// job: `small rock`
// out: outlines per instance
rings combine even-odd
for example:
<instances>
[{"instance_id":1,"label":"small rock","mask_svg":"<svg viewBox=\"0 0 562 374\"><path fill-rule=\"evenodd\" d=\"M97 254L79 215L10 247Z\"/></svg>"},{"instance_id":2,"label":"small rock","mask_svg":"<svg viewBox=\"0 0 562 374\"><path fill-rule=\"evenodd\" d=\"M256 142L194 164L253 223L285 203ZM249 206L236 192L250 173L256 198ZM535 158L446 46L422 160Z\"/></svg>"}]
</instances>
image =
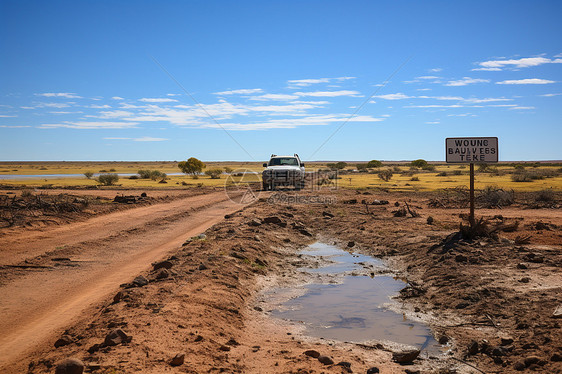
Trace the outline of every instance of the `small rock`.
<instances>
[{"instance_id":1,"label":"small rock","mask_svg":"<svg viewBox=\"0 0 562 374\"><path fill-rule=\"evenodd\" d=\"M514 365L514 369L518 371L523 371L525 369L525 365L523 361L517 361Z\"/></svg>"},{"instance_id":2,"label":"small rock","mask_svg":"<svg viewBox=\"0 0 562 374\"><path fill-rule=\"evenodd\" d=\"M201 335L197 335L194 340L194 342L199 342L203 340L204 339Z\"/></svg>"},{"instance_id":3,"label":"small rock","mask_svg":"<svg viewBox=\"0 0 562 374\"><path fill-rule=\"evenodd\" d=\"M421 350L417 349L406 349L408 350L397 351L392 353L392 360L398 363L410 363L417 358Z\"/></svg>"},{"instance_id":4,"label":"small rock","mask_svg":"<svg viewBox=\"0 0 562 374\"><path fill-rule=\"evenodd\" d=\"M462 303L457 304L455 308L458 309L463 309L469 306L469 304L464 302Z\"/></svg>"},{"instance_id":5,"label":"small rock","mask_svg":"<svg viewBox=\"0 0 562 374\"><path fill-rule=\"evenodd\" d=\"M526 358L525 357L524 362L525 366L528 367L531 365L536 364L540 361L540 358L536 356L530 356Z\"/></svg>"},{"instance_id":6,"label":"small rock","mask_svg":"<svg viewBox=\"0 0 562 374\"><path fill-rule=\"evenodd\" d=\"M207 238L206 234L202 233L198 235L197 234L197 239L201 240L205 240Z\"/></svg>"},{"instance_id":7,"label":"small rock","mask_svg":"<svg viewBox=\"0 0 562 374\"><path fill-rule=\"evenodd\" d=\"M310 357L316 358L320 357L320 353L318 351L314 350L308 350L304 352L304 354Z\"/></svg>"},{"instance_id":8,"label":"small rock","mask_svg":"<svg viewBox=\"0 0 562 374\"><path fill-rule=\"evenodd\" d=\"M122 299L124 295L125 294L121 291L120 291L114 296L113 301L114 304L120 302Z\"/></svg>"},{"instance_id":9,"label":"small rock","mask_svg":"<svg viewBox=\"0 0 562 374\"><path fill-rule=\"evenodd\" d=\"M518 263L517 266L518 269L528 269L528 266L524 263Z\"/></svg>"},{"instance_id":10,"label":"small rock","mask_svg":"<svg viewBox=\"0 0 562 374\"><path fill-rule=\"evenodd\" d=\"M268 224L270 223L275 224L281 224L282 222L282 221L279 217L275 216L271 216L263 219L263 223Z\"/></svg>"},{"instance_id":11,"label":"small rock","mask_svg":"<svg viewBox=\"0 0 562 374\"><path fill-rule=\"evenodd\" d=\"M326 211L323 211L322 214L324 217L333 218L334 216L334 215Z\"/></svg>"},{"instance_id":12,"label":"small rock","mask_svg":"<svg viewBox=\"0 0 562 374\"><path fill-rule=\"evenodd\" d=\"M123 330L119 329L114 329L116 330L111 331L106 337L104 341L104 346L113 346L126 342L130 342L132 339L132 337L127 335Z\"/></svg>"},{"instance_id":13,"label":"small rock","mask_svg":"<svg viewBox=\"0 0 562 374\"><path fill-rule=\"evenodd\" d=\"M239 346L240 344L233 338L231 338L226 344L226 345L233 346Z\"/></svg>"},{"instance_id":14,"label":"small rock","mask_svg":"<svg viewBox=\"0 0 562 374\"><path fill-rule=\"evenodd\" d=\"M338 363L335 365L343 367L348 369L351 368L351 364L352 363L343 361Z\"/></svg>"},{"instance_id":15,"label":"small rock","mask_svg":"<svg viewBox=\"0 0 562 374\"><path fill-rule=\"evenodd\" d=\"M458 262L467 262L468 260L467 256L460 254L459 254L455 256L455 261Z\"/></svg>"},{"instance_id":16,"label":"small rock","mask_svg":"<svg viewBox=\"0 0 562 374\"><path fill-rule=\"evenodd\" d=\"M168 278L170 274L168 270L164 268L162 269L160 269L156 276L156 279L163 279Z\"/></svg>"},{"instance_id":17,"label":"small rock","mask_svg":"<svg viewBox=\"0 0 562 374\"><path fill-rule=\"evenodd\" d=\"M468 354L471 355L475 355L477 354L479 350L479 346L477 341L474 340L469 344L468 349Z\"/></svg>"},{"instance_id":18,"label":"small rock","mask_svg":"<svg viewBox=\"0 0 562 374\"><path fill-rule=\"evenodd\" d=\"M556 353L554 353L551 357L550 361L555 362L561 362L562 360L562 354Z\"/></svg>"},{"instance_id":19,"label":"small rock","mask_svg":"<svg viewBox=\"0 0 562 374\"><path fill-rule=\"evenodd\" d=\"M558 305L556 309L554 311L552 315L552 318L562 318L562 304L560 305Z\"/></svg>"},{"instance_id":20,"label":"small rock","mask_svg":"<svg viewBox=\"0 0 562 374\"><path fill-rule=\"evenodd\" d=\"M178 366L183 365L185 357L185 354L181 353L179 353L175 355L170 362L170 365L173 366Z\"/></svg>"},{"instance_id":21,"label":"small rock","mask_svg":"<svg viewBox=\"0 0 562 374\"><path fill-rule=\"evenodd\" d=\"M149 281L145 277L141 275L142 276L137 276L133 281L132 283L136 286L138 287L142 287L148 285Z\"/></svg>"},{"instance_id":22,"label":"small rock","mask_svg":"<svg viewBox=\"0 0 562 374\"><path fill-rule=\"evenodd\" d=\"M202 271L203 270L209 269L208 268L205 264L201 263L198 268L198 269Z\"/></svg>"},{"instance_id":23,"label":"small rock","mask_svg":"<svg viewBox=\"0 0 562 374\"><path fill-rule=\"evenodd\" d=\"M89 353L91 354L96 352L101 348L101 344L95 344L93 345L89 348L87 349L88 353Z\"/></svg>"},{"instance_id":24,"label":"small rock","mask_svg":"<svg viewBox=\"0 0 562 374\"><path fill-rule=\"evenodd\" d=\"M311 237L313 236L310 232L305 229L300 229L299 232L304 235L307 236Z\"/></svg>"},{"instance_id":25,"label":"small rock","mask_svg":"<svg viewBox=\"0 0 562 374\"><path fill-rule=\"evenodd\" d=\"M163 261L161 261L159 262L153 263L153 270L155 271L163 268L166 269L171 269L173 265L173 263L167 260Z\"/></svg>"},{"instance_id":26,"label":"small rock","mask_svg":"<svg viewBox=\"0 0 562 374\"><path fill-rule=\"evenodd\" d=\"M325 365L332 365L334 362L330 357L326 356L320 356L316 359L318 359L318 361Z\"/></svg>"},{"instance_id":27,"label":"small rock","mask_svg":"<svg viewBox=\"0 0 562 374\"><path fill-rule=\"evenodd\" d=\"M367 374L375 374L380 373L380 371L378 367L372 367L367 370Z\"/></svg>"},{"instance_id":28,"label":"small rock","mask_svg":"<svg viewBox=\"0 0 562 374\"><path fill-rule=\"evenodd\" d=\"M85 366L81 360L74 358L69 358L59 363L56 367L55 374L83 374Z\"/></svg>"},{"instance_id":29,"label":"small rock","mask_svg":"<svg viewBox=\"0 0 562 374\"><path fill-rule=\"evenodd\" d=\"M258 227L256 226L261 226L262 224L262 222L260 220L256 219L252 219L248 224L251 226Z\"/></svg>"},{"instance_id":30,"label":"small rock","mask_svg":"<svg viewBox=\"0 0 562 374\"><path fill-rule=\"evenodd\" d=\"M532 278L526 277L524 277L518 280L520 281L518 282L523 283L529 283L531 279Z\"/></svg>"},{"instance_id":31,"label":"small rock","mask_svg":"<svg viewBox=\"0 0 562 374\"><path fill-rule=\"evenodd\" d=\"M500 346L507 346L513 344L514 340L511 336L504 336L500 338L501 340Z\"/></svg>"},{"instance_id":32,"label":"small rock","mask_svg":"<svg viewBox=\"0 0 562 374\"><path fill-rule=\"evenodd\" d=\"M426 221L428 225L432 225L434 221L434 218L431 216L430 215L427 219L427 221Z\"/></svg>"},{"instance_id":33,"label":"small rock","mask_svg":"<svg viewBox=\"0 0 562 374\"><path fill-rule=\"evenodd\" d=\"M223 346L219 347L219 350L226 352L230 351L231 349L231 348L225 345L221 345Z\"/></svg>"},{"instance_id":34,"label":"small rock","mask_svg":"<svg viewBox=\"0 0 562 374\"><path fill-rule=\"evenodd\" d=\"M445 335L440 336L442 337L439 337L438 343L443 345L448 343L449 341L449 337Z\"/></svg>"},{"instance_id":35,"label":"small rock","mask_svg":"<svg viewBox=\"0 0 562 374\"><path fill-rule=\"evenodd\" d=\"M347 247L350 248L351 248L355 246L355 242L354 241L350 241L347 243Z\"/></svg>"},{"instance_id":36,"label":"small rock","mask_svg":"<svg viewBox=\"0 0 562 374\"><path fill-rule=\"evenodd\" d=\"M73 339L71 337L67 335L63 335L63 336L56 341L55 340L54 347L57 348L63 346L69 345L69 344L73 343Z\"/></svg>"}]
</instances>

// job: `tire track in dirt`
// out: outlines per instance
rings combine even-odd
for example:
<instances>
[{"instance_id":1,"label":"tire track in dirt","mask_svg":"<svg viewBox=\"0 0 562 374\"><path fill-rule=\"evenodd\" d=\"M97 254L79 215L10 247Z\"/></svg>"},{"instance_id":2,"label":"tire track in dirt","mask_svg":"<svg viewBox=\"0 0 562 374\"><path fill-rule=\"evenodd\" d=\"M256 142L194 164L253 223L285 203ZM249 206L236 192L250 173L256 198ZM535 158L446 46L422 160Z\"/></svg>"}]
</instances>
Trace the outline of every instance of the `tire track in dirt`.
<instances>
[{"instance_id":1,"label":"tire track in dirt","mask_svg":"<svg viewBox=\"0 0 562 374\"><path fill-rule=\"evenodd\" d=\"M80 317L84 312L93 313L92 306L115 292L120 284L128 282L136 275L149 267L152 262L162 258L170 251L176 249L189 237L197 234L223 219L224 215L239 210L241 206L229 200L223 192L196 196L168 203L122 211L54 229L2 239L2 248L10 248L9 252L2 249L2 263L14 263L23 259L40 255L57 246L64 246L73 260L69 265L29 271L9 281L0 288L0 368L11 366L22 357L42 344L52 344L65 328ZM63 248L57 254L64 254Z\"/></svg>"}]
</instances>

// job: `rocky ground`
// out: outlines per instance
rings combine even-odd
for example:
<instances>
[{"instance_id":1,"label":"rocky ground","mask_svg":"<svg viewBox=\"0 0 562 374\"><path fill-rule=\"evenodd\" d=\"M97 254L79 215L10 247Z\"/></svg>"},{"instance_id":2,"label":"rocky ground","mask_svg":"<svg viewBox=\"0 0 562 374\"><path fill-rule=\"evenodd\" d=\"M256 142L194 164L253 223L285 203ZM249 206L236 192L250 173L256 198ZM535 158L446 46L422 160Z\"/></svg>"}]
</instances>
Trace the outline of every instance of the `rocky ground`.
<instances>
[{"instance_id":1,"label":"rocky ground","mask_svg":"<svg viewBox=\"0 0 562 374\"><path fill-rule=\"evenodd\" d=\"M94 313L83 318L60 335L59 339L37 351L26 363L29 373L51 373L65 359L72 357L80 360L78 364L67 363L67 368L83 364L87 373L150 373L173 372L198 373L377 373L512 373L524 371L562 373L561 293L562 289L562 217L558 208L526 209L522 206L478 210L477 215L488 218L488 236L467 240L455 235L466 209L433 207L427 196L339 190L319 193L301 193L299 202L267 194L259 201L242 209L197 237L190 239L166 260L153 264L152 269L127 282ZM400 353L380 344L367 345L327 341L306 337L298 327L271 318L258 301L260 294L273 284L279 283L300 264L296 251L320 238L333 240L345 248L382 258L410 285L400 292L405 312L427 321L434 330L436 339L450 347L450 353L440 358L412 358L408 364L399 364Z\"/></svg>"}]
</instances>

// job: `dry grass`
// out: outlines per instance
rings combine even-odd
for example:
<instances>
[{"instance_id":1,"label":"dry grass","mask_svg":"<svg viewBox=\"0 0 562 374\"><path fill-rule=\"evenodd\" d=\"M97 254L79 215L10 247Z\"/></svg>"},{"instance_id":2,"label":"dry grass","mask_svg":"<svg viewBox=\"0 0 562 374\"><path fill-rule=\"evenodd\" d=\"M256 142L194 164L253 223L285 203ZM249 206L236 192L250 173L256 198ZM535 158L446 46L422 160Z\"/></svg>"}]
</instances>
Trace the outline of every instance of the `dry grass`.
<instances>
[{"instance_id":1,"label":"dry grass","mask_svg":"<svg viewBox=\"0 0 562 374\"><path fill-rule=\"evenodd\" d=\"M1 180L0 183L12 185L41 186L51 185L64 187L69 186L94 186L98 184L95 180L89 180L81 175L88 170L98 173L102 170L120 173L135 173L141 169L157 170L169 174L166 184L144 179L130 179L122 176L117 184L125 188L181 188L203 186L224 186L228 176L222 175L220 179L212 179L207 175L194 179L184 175L169 175L179 172L176 162L2 162L0 166L0 174L16 174L20 175L31 174L80 174L78 178L61 178L47 177L40 179ZM394 174L388 182L383 181L377 176L378 170L373 168L374 173L362 173L352 172L342 175L338 182L339 187L357 189L380 188L397 191L432 191L444 188L469 185L468 166L446 165L436 165L434 171L410 170L409 165L400 165L384 166L380 170L391 169ZM475 185L478 190L491 185L515 191L536 191L550 189L562 191L562 174L556 177L524 182L515 182L510 178L516 168L506 165L499 165L491 172L476 172ZM262 173L262 162L206 162L207 169L228 167L233 170L246 170ZM326 163L306 163L307 170L326 169ZM535 168L527 167L528 170L559 170L559 166L540 166ZM420 180L412 180L413 176Z\"/></svg>"}]
</instances>

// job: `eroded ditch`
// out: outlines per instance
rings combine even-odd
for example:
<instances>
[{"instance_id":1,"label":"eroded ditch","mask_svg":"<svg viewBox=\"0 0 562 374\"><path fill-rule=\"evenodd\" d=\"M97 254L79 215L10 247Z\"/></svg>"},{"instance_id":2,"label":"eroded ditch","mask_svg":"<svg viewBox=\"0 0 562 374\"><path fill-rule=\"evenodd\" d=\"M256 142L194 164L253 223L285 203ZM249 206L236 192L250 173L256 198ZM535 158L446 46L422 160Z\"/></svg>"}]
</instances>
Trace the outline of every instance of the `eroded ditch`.
<instances>
[{"instance_id":1,"label":"eroded ditch","mask_svg":"<svg viewBox=\"0 0 562 374\"><path fill-rule=\"evenodd\" d=\"M267 309L273 318L280 319L297 327L304 336L322 339L374 345L379 344L392 348L415 347L421 351L421 356L438 356L444 353L447 348L436 341L429 326L421 319L401 312L401 302L395 298L406 283L398 279L389 267L380 260L364 254L346 251L334 245L320 241L312 244L297 252L298 260L292 262L293 270L287 269L276 286L267 288L260 297L260 301Z\"/></svg>"}]
</instances>

